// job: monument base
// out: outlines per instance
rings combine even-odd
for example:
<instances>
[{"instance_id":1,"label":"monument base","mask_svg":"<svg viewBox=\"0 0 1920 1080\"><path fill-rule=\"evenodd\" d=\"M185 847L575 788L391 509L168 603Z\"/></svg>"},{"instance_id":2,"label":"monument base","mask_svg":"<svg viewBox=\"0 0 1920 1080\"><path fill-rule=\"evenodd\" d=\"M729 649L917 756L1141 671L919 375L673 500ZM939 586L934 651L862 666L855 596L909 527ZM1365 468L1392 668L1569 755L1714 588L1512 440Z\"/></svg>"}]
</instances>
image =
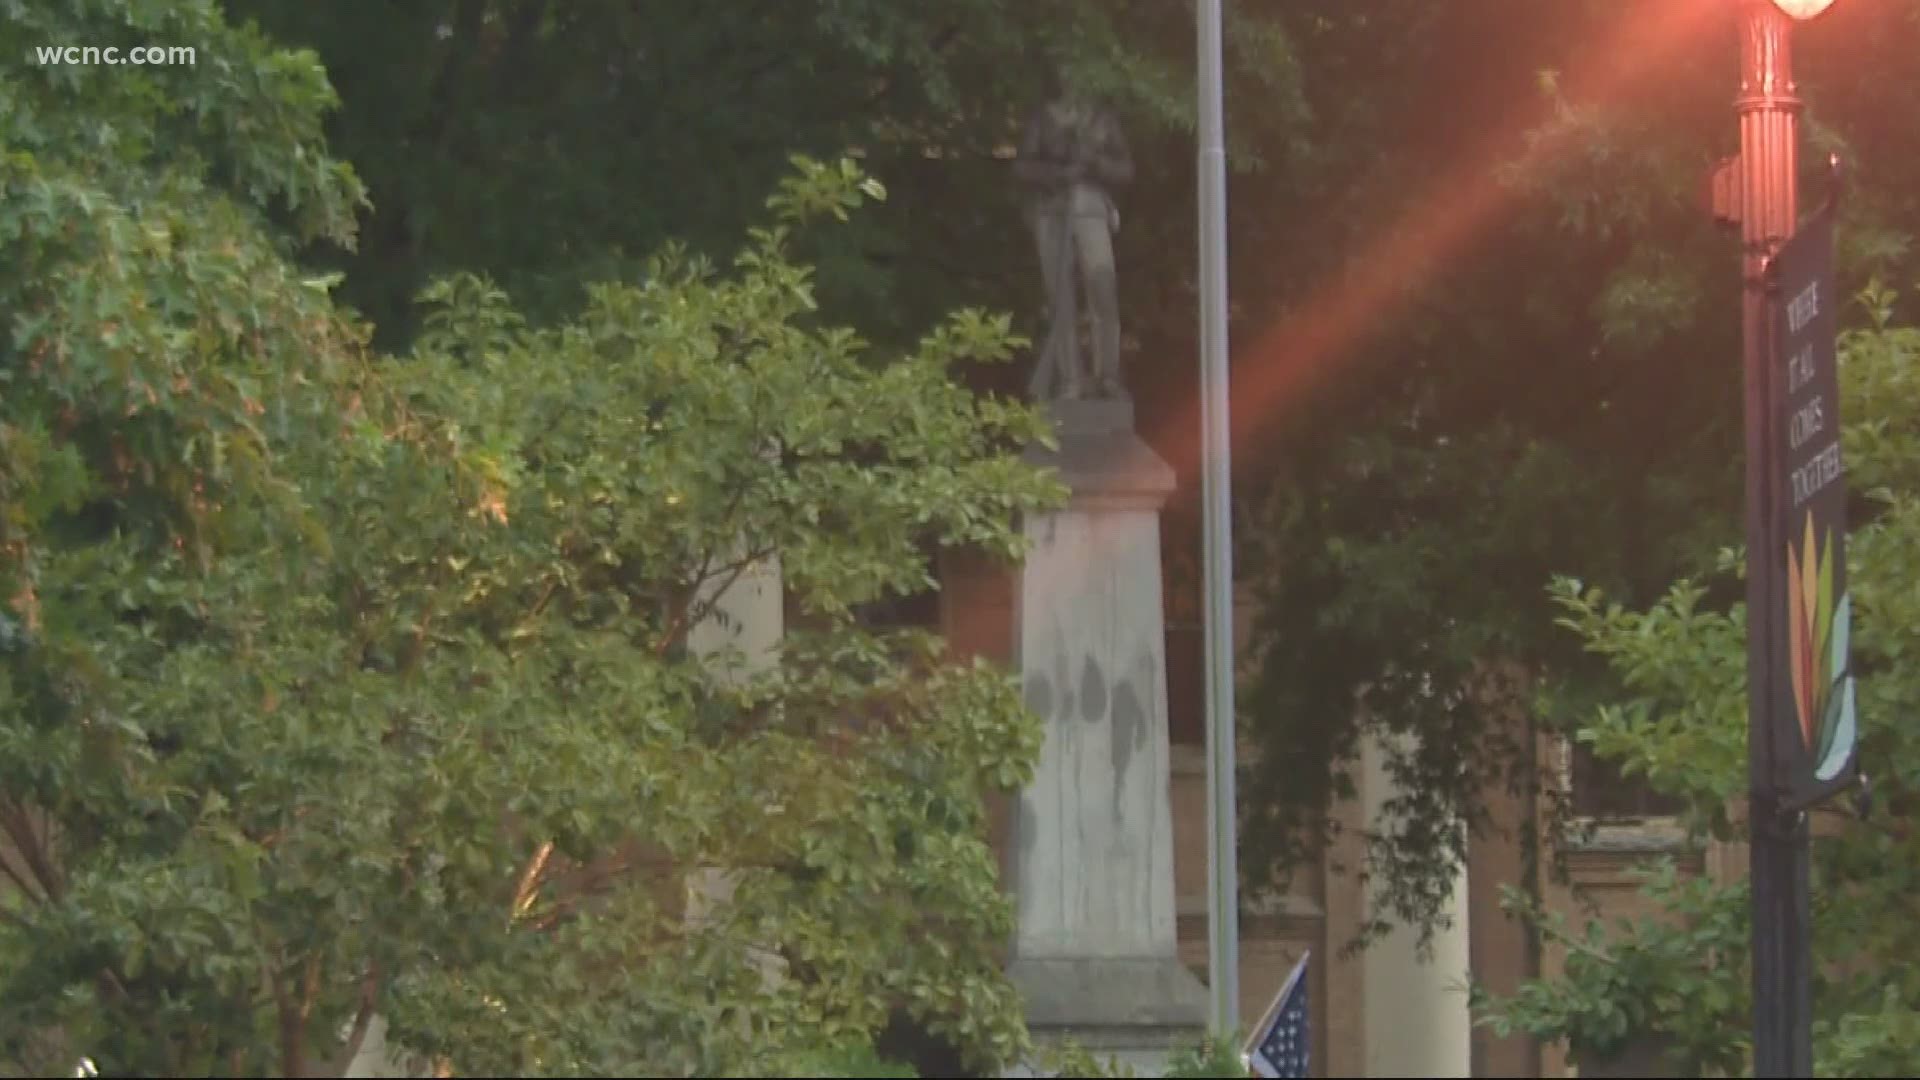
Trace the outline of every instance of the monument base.
<instances>
[{"instance_id":1,"label":"monument base","mask_svg":"<svg viewBox=\"0 0 1920 1080\"><path fill-rule=\"evenodd\" d=\"M1042 1047L1070 1041L1099 1060L1117 1059L1144 1077L1164 1074L1170 1054L1194 1045L1205 1033L1208 1008L1206 992L1199 980L1178 960L1145 957L1137 959L1094 958L1016 959L1009 967L1009 976L1026 1001L1029 1032Z\"/></svg>"},{"instance_id":2,"label":"monument base","mask_svg":"<svg viewBox=\"0 0 1920 1080\"><path fill-rule=\"evenodd\" d=\"M1027 705L1047 724L1047 737L1033 780L1013 810L1014 876L1019 922L1008 974L1026 1001L1028 1028L1041 1046L1069 1040L1101 1060L1116 1058L1142 1075L1163 1075L1169 1055L1204 1035L1209 1004L1202 984L1178 959L1173 873L1159 511L1174 486L1174 474L1134 432L1132 402L1117 398L1048 403L1058 434L1057 449L1031 448L1026 460L1055 470L1072 492L1065 508L1031 517L1024 526L1032 543L1016 594L1016 648Z\"/></svg>"},{"instance_id":3,"label":"monument base","mask_svg":"<svg viewBox=\"0 0 1920 1080\"><path fill-rule=\"evenodd\" d=\"M1144 957L1136 959L1104 958L1015 959L1009 966L1009 977L1025 996L1030 1027L1052 1029L1135 1029L1146 1032L1163 1030L1179 1037L1197 1036L1204 1028L1208 1009L1207 995L1199 979L1177 959Z\"/></svg>"},{"instance_id":4,"label":"monument base","mask_svg":"<svg viewBox=\"0 0 1920 1080\"><path fill-rule=\"evenodd\" d=\"M1148 506L1156 511L1176 485L1173 472L1134 432L1134 408L1130 397L1051 401L1046 408L1056 427L1058 449L1033 446L1022 456L1029 464L1053 468L1072 491L1071 506L1080 510Z\"/></svg>"}]
</instances>

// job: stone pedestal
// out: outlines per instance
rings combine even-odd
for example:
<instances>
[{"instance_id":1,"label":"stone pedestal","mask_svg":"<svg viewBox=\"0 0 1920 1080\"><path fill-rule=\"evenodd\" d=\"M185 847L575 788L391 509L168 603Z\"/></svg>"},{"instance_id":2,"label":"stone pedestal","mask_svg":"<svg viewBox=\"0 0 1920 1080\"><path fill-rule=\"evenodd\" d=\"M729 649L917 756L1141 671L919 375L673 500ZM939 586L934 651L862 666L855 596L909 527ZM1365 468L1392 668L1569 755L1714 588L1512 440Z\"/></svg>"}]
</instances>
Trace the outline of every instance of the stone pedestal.
<instances>
[{"instance_id":1,"label":"stone pedestal","mask_svg":"<svg viewBox=\"0 0 1920 1080\"><path fill-rule=\"evenodd\" d=\"M1170 468L1133 434L1131 404L1123 400L1056 404L1059 451L1034 450L1028 460L1055 468L1074 493L1065 510L1031 517L1025 527L1032 542L1016 596L1016 651L1027 703L1048 725L1037 775L1014 809L1014 878L1019 923L1009 972L1028 1002L1030 1028L1042 1041L1069 1035L1082 1045L1155 1073L1171 1045L1196 1038L1205 1028L1205 989L1178 959L1174 891L1159 510L1175 484Z\"/></svg>"}]
</instances>

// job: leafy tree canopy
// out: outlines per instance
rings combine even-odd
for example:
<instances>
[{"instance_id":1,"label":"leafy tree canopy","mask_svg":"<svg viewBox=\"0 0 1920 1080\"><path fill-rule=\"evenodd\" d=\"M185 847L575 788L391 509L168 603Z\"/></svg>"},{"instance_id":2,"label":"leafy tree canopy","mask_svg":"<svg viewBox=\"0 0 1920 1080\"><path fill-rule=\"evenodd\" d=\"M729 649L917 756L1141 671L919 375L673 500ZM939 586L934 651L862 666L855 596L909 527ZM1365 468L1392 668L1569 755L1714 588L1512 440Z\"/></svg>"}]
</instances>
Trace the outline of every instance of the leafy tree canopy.
<instances>
[{"instance_id":1,"label":"leafy tree canopy","mask_svg":"<svg viewBox=\"0 0 1920 1080\"><path fill-rule=\"evenodd\" d=\"M449 270L485 271L522 298L536 322L576 306L583 282L630 277L647 255L669 239L721 257L795 151L823 158L850 152L900 196L847 228L813 240L824 301L881 341L907 338L958 301L1026 314L1038 310L1038 284L1007 158L1054 65L1125 108L1145 176L1127 199L1130 243L1136 205L1145 224L1189 188L1192 154L1171 140L1192 127L1192 13L1185 5L1099 0L960 0L933 5L874 0L773 0L740 6L673 0L643 4L538 0L431 0L395 8L339 8L287 0L232 0L228 7L278 37L317 48L345 101L333 124L332 145L366 175L374 204L343 295L372 316L386 338L403 341L415 326L407 304L421 281ZM1292 42L1252 15L1235 15L1232 54L1238 85L1263 104L1236 147L1251 165L1264 148L1252 133L1282 128L1295 116ZM1143 246L1168 240L1157 221L1138 229ZM1139 296L1165 285L1143 272ZM1176 233L1173 251L1192 247Z\"/></svg>"},{"instance_id":2,"label":"leafy tree canopy","mask_svg":"<svg viewBox=\"0 0 1920 1080\"><path fill-rule=\"evenodd\" d=\"M1860 760L1875 789L1870 816L1859 819L1844 802L1817 811L1813 856L1814 1046L1818 1076L1908 1076L1920 1065L1920 981L1905 960L1920 944L1912 914L1920 847L1914 812L1920 805L1920 734L1910 721L1920 697L1911 659L1920 648L1920 597L1911 586L1920 565L1920 433L1914 390L1920 375L1920 331L1893 321L1894 294L1875 287L1860 296L1865 318L1842 338L1842 436L1852 489L1866 496L1848 546L1849 591L1855 600L1852 662L1859 678ZM1678 1075L1744 1075L1751 1068L1750 897L1745 881L1680 880L1670 863L1652 868L1645 891L1656 903L1657 917L1570 928L1564 913L1549 916L1520 903L1569 954L1563 976L1524 984L1512 998L1478 997L1482 1021L1502 1033L1519 1030L1597 1057L1617 1052L1631 1035L1668 1039ZM1578 736L1628 773L1685 800L1694 839L1740 840L1745 826L1727 812L1746 787L1745 605L1712 603L1704 577L1681 580L1643 610L1627 607L1586 583L1562 578L1552 592L1570 636L1607 662L1627 692L1584 717ZM1729 551L1722 574L1732 577L1739 555Z\"/></svg>"},{"instance_id":3,"label":"leafy tree canopy","mask_svg":"<svg viewBox=\"0 0 1920 1080\"><path fill-rule=\"evenodd\" d=\"M880 364L858 335L819 318L812 274L790 256L804 223L847 213L880 192L854 169L800 160L734 258L720 263L666 247L633 283L595 286L575 312L534 327L483 277L450 275L423 290L421 331L401 364L381 363L321 278L301 273L269 218L345 245L362 192L319 138L331 91L315 59L229 27L212 4L113 2L10 11L1 61L0 307L10 320L0 378L0 1050L0 1061L60 1072L84 1052L105 1072L165 1075L337 1073L378 1013L396 1045L478 1074L758 1073L873 1034L902 1010L991 1069L1026 1049L1019 1008L996 954L1012 927L986 842L982 792L1025 783L1039 733L1002 674L949 661L925 635L869 633L850 614L855 604L927 585L926 545L961 544L1016 556L1015 517L1060 495L1014 453L1040 430L1032 413L958 385L956 365L1003 361L1015 345L1004 319L960 312ZM753 675L684 647L708 589L764 558L778 557L801 613L773 665ZM194 42L194 67L46 68L20 59L44 42ZM700 919L684 910L685 876L704 867L729 871L733 897Z\"/></svg>"},{"instance_id":4,"label":"leafy tree canopy","mask_svg":"<svg viewBox=\"0 0 1920 1080\"><path fill-rule=\"evenodd\" d=\"M1266 339L1251 316L1236 402L1273 400L1273 411L1251 418L1240 538L1245 577L1259 603L1245 721L1260 752L1240 787L1250 798L1245 865L1256 886L1321 850L1366 733L1392 735L1390 768L1407 790L1368 841L1366 863L1382 917L1431 927L1441 917L1470 832L1491 829L1484 793L1533 785L1532 734L1584 714L1582 703L1619 692L1619 675L1552 627L1560 613L1541 590L1553 576L1574 574L1627 604L1652 604L1676 577L1706 572L1741 526L1737 247L1710 220L1699 194L1713 160L1737 149L1731 101L1737 57L1732 6L1468 0L1388 20L1375 5L1352 5L1302 58L1307 109L1358 117L1326 143L1350 148L1342 197L1305 203L1325 241L1286 248L1269 277L1303 306ZM1840 229L1844 287L1912 274L1920 145L1887 118L1910 110L1920 9L1907 3L1841 5L1797 31L1796 63L1807 106L1802 202L1826 196L1825 152L1842 153L1852 178ZM1703 601L1719 605L1738 596L1738 584L1717 579ZM1558 703L1535 709L1535 691L1550 685ZM1516 710L1533 716L1532 727L1510 726ZM1291 389L1263 399L1262 383Z\"/></svg>"},{"instance_id":5,"label":"leafy tree canopy","mask_svg":"<svg viewBox=\"0 0 1920 1080\"><path fill-rule=\"evenodd\" d=\"M1539 583L1571 568L1641 599L1718 546L1739 505L1731 252L1696 203L1699 176L1731 140L1732 18L1713 6L1471 0L1422 7L1302 0L1228 7L1232 272L1242 573L1261 605L1245 721L1261 755L1246 779L1249 885L1265 887L1319 847L1364 727L1418 735L1394 766L1413 794L1372 846L1374 878L1393 917L1431 922L1463 843L1489 784L1525 783L1526 761L1492 724L1524 690L1475 683L1490 668L1606 681L1606 673L1553 633ZM1194 307L1191 5L1073 0L925 5L826 0L753 6L552 4L541 0L451 0L377 13L276 0L234 0L231 9L322 54L344 97L331 134L367 177L373 206L343 294L399 343L418 330L410 300L419 283L447 269L482 270L511 289L536 325L574 308L585 281L626 277L668 236L710 256L723 250L794 148L822 156L851 147L894 194L883 209L806 242L825 307L882 343L902 342L956 300L1034 317L1040 292L1005 160L1055 58L1121 103L1140 166L1118 239L1127 370L1147 436L1184 470L1189 497L1172 509L1171 546L1194 543ZM1856 270L1902 268L1918 159L1886 121L1889 93L1906 94L1915 27L1897 12L1869 34L1855 12L1810 26L1801 53L1819 147L1847 147L1862 166L1846 237ZM968 373L977 386L1014 386L1004 369Z\"/></svg>"}]
</instances>

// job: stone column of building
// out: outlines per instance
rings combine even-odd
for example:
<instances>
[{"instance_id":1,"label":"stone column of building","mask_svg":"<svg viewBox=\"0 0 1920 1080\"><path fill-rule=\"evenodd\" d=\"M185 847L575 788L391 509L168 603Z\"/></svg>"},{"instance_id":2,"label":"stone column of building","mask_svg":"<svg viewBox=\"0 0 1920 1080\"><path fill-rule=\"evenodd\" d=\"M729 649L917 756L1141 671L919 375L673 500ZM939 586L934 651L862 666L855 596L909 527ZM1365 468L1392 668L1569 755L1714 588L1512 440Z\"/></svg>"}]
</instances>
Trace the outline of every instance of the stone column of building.
<instances>
[{"instance_id":1,"label":"stone column of building","mask_svg":"<svg viewBox=\"0 0 1920 1080\"><path fill-rule=\"evenodd\" d=\"M755 561L730 583L723 578L711 578L696 591L695 604L708 610L707 616L690 627L687 640L689 653L719 665L722 679L745 678L766 670L773 662L785 629L784 582L777 553ZM684 918L696 925L731 898L736 881L725 867L704 867L692 871L687 877ZM775 978L783 963L769 951L755 956L765 978Z\"/></svg>"},{"instance_id":2,"label":"stone column of building","mask_svg":"<svg viewBox=\"0 0 1920 1080\"><path fill-rule=\"evenodd\" d=\"M702 606L711 604L710 615L691 626L687 637L689 653L715 659L730 651L737 652L738 672L745 674L766 670L785 632L783 578L777 553L754 562L729 585L723 579L709 579L697 592L695 603Z\"/></svg>"},{"instance_id":3,"label":"stone column of building","mask_svg":"<svg viewBox=\"0 0 1920 1080\"><path fill-rule=\"evenodd\" d=\"M1469 891L1465 868L1456 877L1449 909L1453 925L1434 931L1429 957L1420 956L1417 933L1409 927L1398 927L1362 955L1365 996L1365 1076L1468 1077L1471 1073L1471 1020L1468 1006L1469 950ZM1399 786L1386 766L1388 750L1371 737L1362 745L1361 794L1367 820L1377 820L1385 804L1396 795Z\"/></svg>"}]
</instances>

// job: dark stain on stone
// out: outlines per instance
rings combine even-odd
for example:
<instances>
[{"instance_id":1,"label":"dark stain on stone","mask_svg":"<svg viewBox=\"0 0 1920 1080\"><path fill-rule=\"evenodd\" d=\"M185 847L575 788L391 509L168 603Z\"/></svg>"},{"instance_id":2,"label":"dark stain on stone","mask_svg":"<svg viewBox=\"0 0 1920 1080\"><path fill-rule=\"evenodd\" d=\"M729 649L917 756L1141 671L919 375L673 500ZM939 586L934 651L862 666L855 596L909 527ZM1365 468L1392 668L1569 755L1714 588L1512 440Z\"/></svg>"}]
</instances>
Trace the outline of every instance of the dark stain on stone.
<instances>
[{"instance_id":1,"label":"dark stain on stone","mask_svg":"<svg viewBox=\"0 0 1920 1080\"><path fill-rule=\"evenodd\" d=\"M1137 742L1145 735L1146 715L1132 680L1123 680L1114 687L1110 749L1115 778L1115 808L1117 816L1123 797L1126 773Z\"/></svg>"},{"instance_id":2,"label":"dark stain on stone","mask_svg":"<svg viewBox=\"0 0 1920 1080\"><path fill-rule=\"evenodd\" d=\"M1020 800L1018 814L1014 824L1017 845L1024 865L1032 853L1036 843L1037 822L1039 809L1031 795L1023 795Z\"/></svg>"},{"instance_id":3,"label":"dark stain on stone","mask_svg":"<svg viewBox=\"0 0 1920 1080\"><path fill-rule=\"evenodd\" d=\"M1138 666L1143 676L1143 683L1147 688L1145 700L1151 702L1157 700L1160 667L1151 653L1141 655ZM1138 714L1139 721L1133 725L1133 746L1135 750L1142 750L1146 748L1149 730L1144 707Z\"/></svg>"},{"instance_id":4,"label":"dark stain on stone","mask_svg":"<svg viewBox=\"0 0 1920 1080\"><path fill-rule=\"evenodd\" d=\"M1053 705L1052 687L1046 675L1039 674L1028 675L1024 690L1025 703L1031 711L1044 720L1051 718Z\"/></svg>"},{"instance_id":5,"label":"dark stain on stone","mask_svg":"<svg viewBox=\"0 0 1920 1080\"><path fill-rule=\"evenodd\" d=\"M1079 697L1082 718L1089 723L1096 723L1106 715L1108 701L1107 688L1102 671L1092 656L1087 656L1083 668Z\"/></svg>"},{"instance_id":6,"label":"dark stain on stone","mask_svg":"<svg viewBox=\"0 0 1920 1080\"><path fill-rule=\"evenodd\" d=\"M1069 662L1064 636L1056 626L1055 634L1056 642L1056 650L1053 663L1055 684L1061 696L1057 714L1063 721L1069 719L1075 712L1075 698Z\"/></svg>"}]
</instances>

